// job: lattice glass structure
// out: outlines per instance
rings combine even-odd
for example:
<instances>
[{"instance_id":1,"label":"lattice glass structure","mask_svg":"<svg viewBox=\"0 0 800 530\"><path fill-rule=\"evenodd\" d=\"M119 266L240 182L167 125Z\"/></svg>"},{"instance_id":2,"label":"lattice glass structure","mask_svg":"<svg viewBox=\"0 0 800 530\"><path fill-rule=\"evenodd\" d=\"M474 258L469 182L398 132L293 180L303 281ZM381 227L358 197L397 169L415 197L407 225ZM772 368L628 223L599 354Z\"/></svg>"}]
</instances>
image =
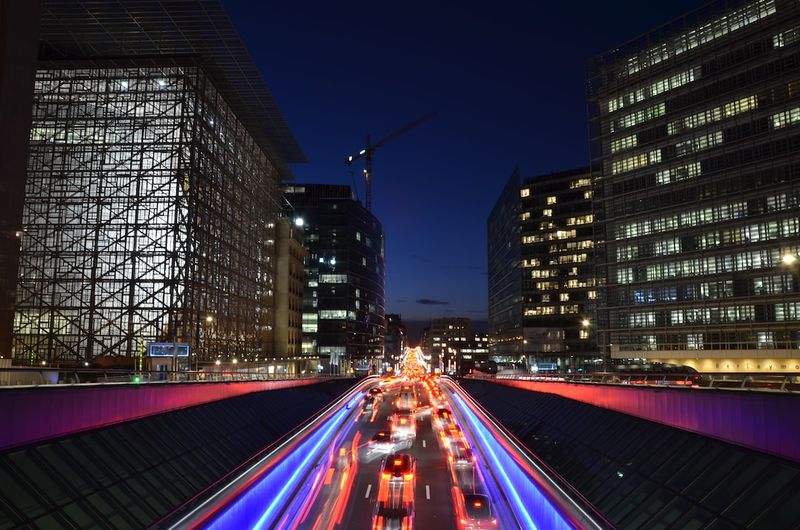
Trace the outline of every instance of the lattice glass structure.
<instances>
[{"instance_id":1,"label":"lattice glass structure","mask_svg":"<svg viewBox=\"0 0 800 530\"><path fill-rule=\"evenodd\" d=\"M224 358L252 359L272 353L274 224L278 207L278 160L255 141L200 66L96 67L81 68L71 64L40 69L36 79L15 323L14 354L16 364L82 364L102 355L136 356L147 341L188 341L199 359Z\"/></svg>"}]
</instances>

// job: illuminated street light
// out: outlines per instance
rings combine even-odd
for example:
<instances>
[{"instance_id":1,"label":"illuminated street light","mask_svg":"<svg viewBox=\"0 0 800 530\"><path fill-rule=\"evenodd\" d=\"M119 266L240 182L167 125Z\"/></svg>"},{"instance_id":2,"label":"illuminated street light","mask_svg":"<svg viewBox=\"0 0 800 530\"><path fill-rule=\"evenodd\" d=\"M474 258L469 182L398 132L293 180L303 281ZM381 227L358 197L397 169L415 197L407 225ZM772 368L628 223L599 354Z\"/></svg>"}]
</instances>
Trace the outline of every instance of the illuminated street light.
<instances>
[{"instance_id":1,"label":"illuminated street light","mask_svg":"<svg viewBox=\"0 0 800 530\"><path fill-rule=\"evenodd\" d=\"M207 315L205 319L207 323L212 323L214 319L212 315Z\"/></svg>"},{"instance_id":2,"label":"illuminated street light","mask_svg":"<svg viewBox=\"0 0 800 530\"><path fill-rule=\"evenodd\" d=\"M581 321L581 325L586 328L588 328L591 324L590 320L588 319L584 319Z\"/></svg>"},{"instance_id":3,"label":"illuminated street light","mask_svg":"<svg viewBox=\"0 0 800 530\"><path fill-rule=\"evenodd\" d=\"M793 254L784 254L782 257L782 261L785 265L790 266L796 264L798 260L797 256Z\"/></svg>"}]
</instances>

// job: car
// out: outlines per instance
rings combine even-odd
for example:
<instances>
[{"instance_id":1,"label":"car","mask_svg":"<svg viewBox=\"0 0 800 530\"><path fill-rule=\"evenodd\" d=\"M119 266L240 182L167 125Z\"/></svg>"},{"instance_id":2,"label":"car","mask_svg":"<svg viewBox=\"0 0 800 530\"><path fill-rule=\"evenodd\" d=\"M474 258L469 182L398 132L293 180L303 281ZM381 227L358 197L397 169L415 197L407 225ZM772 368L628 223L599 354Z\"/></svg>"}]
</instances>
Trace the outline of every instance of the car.
<instances>
[{"instance_id":1,"label":"car","mask_svg":"<svg viewBox=\"0 0 800 530\"><path fill-rule=\"evenodd\" d=\"M412 502L403 502L396 506L379 500L374 507L372 530L412 530L415 526L415 514L414 507Z\"/></svg>"},{"instance_id":2,"label":"car","mask_svg":"<svg viewBox=\"0 0 800 530\"><path fill-rule=\"evenodd\" d=\"M376 403L376 398L372 395L367 394L364 398L362 404L362 410L366 412L371 412Z\"/></svg>"},{"instance_id":3,"label":"car","mask_svg":"<svg viewBox=\"0 0 800 530\"><path fill-rule=\"evenodd\" d=\"M404 453L389 455L385 457L381 465L380 475L382 480L387 480L392 484L402 484L406 482L414 483L416 472L416 461L411 455Z\"/></svg>"},{"instance_id":4,"label":"car","mask_svg":"<svg viewBox=\"0 0 800 530\"><path fill-rule=\"evenodd\" d=\"M456 498L455 507L457 522L459 530L481 530L496 529L498 526L497 521L492 512L491 505L488 497L482 494L468 493L462 493L456 487L454 497Z\"/></svg>"},{"instance_id":5,"label":"car","mask_svg":"<svg viewBox=\"0 0 800 530\"><path fill-rule=\"evenodd\" d=\"M416 417L414 411L407 409L395 409L394 413L388 418L391 425L391 431L397 439L416 439Z\"/></svg>"},{"instance_id":6,"label":"car","mask_svg":"<svg viewBox=\"0 0 800 530\"><path fill-rule=\"evenodd\" d=\"M432 417L433 427L435 430L439 431L441 430L454 421L452 414L449 409L443 407L439 407L433 411Z\"/></svg>"},{"instance_id":7,"label":"car","mask_svg":"<svg viewBox=\"0 0 800 530\"><path fill-rule=\"evenodd\" d=\"M377 387L373 387L368 391L368 395L373 397L375 399L381 399L383 396L383 391L381 388Z\"/></svg>"},{"instance_id":8,"label":"car","mask_svg":"<svg viewBox=\"0 0 800 530\"><path fill-rule=\"evenodd\" d=\"M440 440L442 447L449 448L453 443L464 441L463 433L460 427L454 423L450 423L440 430Z\"/></svg>"},{"instance_id":9,"label":"car","mask_svg":"<svg viewBox=\"0 0 800 530\"><path fill-rule=\"evenodd\" d=\"M448 459L452 466L457 468L462 467L469 467L473 466L476 460L471 450L463 440L459 440L450 444Z\"/></svg>"},{"instance_id":10,"label":"car","mask_svg":"<svg viewBox=\"0 0 800 530\"><path fill-rule=\"evenodd\" d=\"M411 439L398 439L391 431L379 431L365 444L359 449L360 460L364 462L370 462L382 456L400 451L409 449L412 445Z\"/></svg>"}]
</instances>

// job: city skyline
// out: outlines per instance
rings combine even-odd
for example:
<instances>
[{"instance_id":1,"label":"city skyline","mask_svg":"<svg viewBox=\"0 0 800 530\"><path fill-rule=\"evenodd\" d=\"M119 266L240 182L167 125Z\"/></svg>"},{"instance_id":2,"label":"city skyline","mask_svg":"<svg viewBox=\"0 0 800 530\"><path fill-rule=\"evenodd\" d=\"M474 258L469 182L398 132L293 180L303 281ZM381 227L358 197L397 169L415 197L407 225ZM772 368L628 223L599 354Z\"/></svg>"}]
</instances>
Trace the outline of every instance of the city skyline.
<instances>
[{"instance_id":1,"label":"city skyline","mask_svg":"<svg viewBox=\"0 0 800 530\"><path fill-rule=\"evenodd\" d=\"M512 169L519 163L523 176L546 174L588 164L583 66L592 57L700 6L705 2L684 0L664 6L648 6L626 1L569 12L566 5L531 6L507 1L484 14L476 3L457 7L408 5L393 13L377 11L372 6L358 5L346 9L314 2L306 9L224 0L224 4L310 161L291 166L299 182L354 184L359 198L364 202L363 165L344 166L344 158L362 148L367 132L375 140L431 110L439 115L378 152L374 159L373 210L386 228L387 311L401 313L406 321L425 321L437 316L464 316L480 322L487 319L486 219ZM409 28L413 28L414 41L404 39ZM265 32L263 20L271 21Z\"/></svg>"}]
</instances>

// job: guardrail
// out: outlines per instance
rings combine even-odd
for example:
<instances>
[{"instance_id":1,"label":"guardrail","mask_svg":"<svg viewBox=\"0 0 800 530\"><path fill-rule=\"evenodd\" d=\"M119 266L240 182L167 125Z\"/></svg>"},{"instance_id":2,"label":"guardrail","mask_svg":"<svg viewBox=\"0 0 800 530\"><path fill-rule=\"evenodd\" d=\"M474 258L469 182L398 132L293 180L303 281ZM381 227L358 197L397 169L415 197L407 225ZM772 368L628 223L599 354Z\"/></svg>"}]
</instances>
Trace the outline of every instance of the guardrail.
<instances>
[{"instance_id":1,"label":"guardrail","mask_svg":"<svg viewBox=\"0 0 800 530\"><path fill-rule=\"evenodd\" d=\"M233 382L289 380L323 378L328 379L335 376L315 373L292 374L269 373L265 370L209 370L187 371L140 371L113 369L73 368L68 369L58 368L40 368L12 367L10 368L0 368L0 389L7 387L35 386L54 387L65 385L87 385L131 383L140 384L160 384L173 382Z\"/></svg>"},{"instance_id":2,"label":"guardrail","mask_svg":"<svg viewBox=\"0 0 800 530\"><path fill-rule=\"evenodd\" d=\"M614 526L586 499L571 485L529 450L457 383L449 378L442 377L454 399L453 411L463 419L475 438L492 458L493 469L503 470L499 475L509 496L510 505L514 510L517 521L523 528L536 527L553 528L610 529Z\"/></svg>"},{"instance_id":3,"label":"guardrail","mask_svg":"<svg viewBox=\"0 0 800 530\"><path fill-rule=\"evenodd\" d=\"M800 374L796 373L647 373L631 373L599 372L597 373L564 373L532 374L524 373L496 374L474 373L464 377L481 379L520 380L524 381L582 383L612 385L682 388L713 389L722 389L758 391L800 393Z\"/></svg>"},{"instance_id":4,"label":"guardrail","mask_svg":"<svg viewBox=\"0 0 800 530\"><path fill-rule=\"evenodd\" d=\"M155 524L152 528L169 528L176 529L206 527L231 528L274 527L287 508L287 504L297 501L297 493L313 468L311 464L324 450L324 443L339 429L363 391L374 379L366 377L303 425L287 434L180 506Z\"/></svg>"}]
</instances>

